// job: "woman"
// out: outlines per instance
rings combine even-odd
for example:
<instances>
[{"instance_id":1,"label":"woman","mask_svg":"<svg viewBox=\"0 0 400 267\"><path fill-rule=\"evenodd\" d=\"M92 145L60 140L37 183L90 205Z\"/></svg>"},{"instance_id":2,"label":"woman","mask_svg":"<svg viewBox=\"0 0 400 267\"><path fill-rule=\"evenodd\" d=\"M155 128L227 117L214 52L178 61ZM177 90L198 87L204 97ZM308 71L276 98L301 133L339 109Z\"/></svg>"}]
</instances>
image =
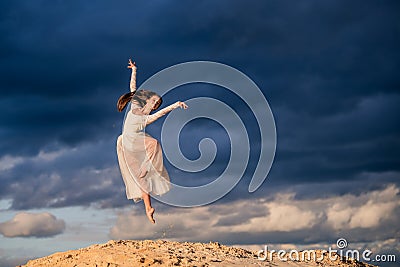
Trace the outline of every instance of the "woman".
<instances>
[{"instance_id":1,"label":"woman","mask_svg":"<svg viewBox=\"0 0 400 267\"><path fill-rule=\"evenodd\" d=\"M128 199L133 199L135 203L143 199L147 216L151 223L155 223L153 216L154 212L154 208L152 207L149 193L160 195L165 193L170 190L170 181L169 176L163 164L162 150L158 141L143 131L145 127L178 107L187 109L187 105L183 102L179 101L155 113L150 115L151 112L156 110L162 104L162 98L155 93L147 90L142 90L136 91L136 64L129 59L128 68L132 69L130 85L131 92L123 95L119 99L117 103L117 108L119 112L123 111L127 104L131 102L131 107L125 119L122 135L119 136L117 142L117 150L118 160L121 172L126 188L126 194Z\"/></svg>"}]
</instances>

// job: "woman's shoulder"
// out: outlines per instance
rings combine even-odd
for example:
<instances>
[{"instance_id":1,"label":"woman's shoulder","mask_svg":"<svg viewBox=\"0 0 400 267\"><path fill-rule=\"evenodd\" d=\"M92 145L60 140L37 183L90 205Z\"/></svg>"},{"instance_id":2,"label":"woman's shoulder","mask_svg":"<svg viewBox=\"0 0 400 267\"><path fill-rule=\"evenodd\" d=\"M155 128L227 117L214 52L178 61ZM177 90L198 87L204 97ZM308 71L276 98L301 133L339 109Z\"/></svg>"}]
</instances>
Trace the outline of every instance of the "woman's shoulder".
<instances>
[{"instance_id":1,"label":"woman's shoulder","mask_svg":"<svg viewBox=\"0 0 400 267\"><path fill-rule=\"evenodd\" d=\"M131 109L129 113L132 115L136 116L145 117L146 117L146 114L144 114L139 110Z\"/></svg>"},{"instance_id":2,"label":"woman's shoulder","mask_svg":"<svg viewBox=\"0 0 400 267\"><path fill-rule=\"evenodd\" d=\"M135 115L141 115L143 114L141 110L141 107L140 106L133 103L131 103L130 112L131 113Z\"/></svg>"}]
</instances>

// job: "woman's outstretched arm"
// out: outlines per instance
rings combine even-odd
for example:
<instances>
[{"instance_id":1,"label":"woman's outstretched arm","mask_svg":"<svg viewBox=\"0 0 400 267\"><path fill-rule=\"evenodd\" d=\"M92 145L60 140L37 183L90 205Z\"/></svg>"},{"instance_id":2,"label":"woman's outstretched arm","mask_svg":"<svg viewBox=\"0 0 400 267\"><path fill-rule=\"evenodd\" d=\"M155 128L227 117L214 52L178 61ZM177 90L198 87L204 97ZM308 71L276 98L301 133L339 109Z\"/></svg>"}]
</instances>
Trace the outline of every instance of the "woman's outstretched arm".
<instances>
[{"instance_id":1,"label":"woman's outstretched arm","mask_svg":"<svg viewBox=\"0 0 400 267\"><path fill-rule=\"evenodd\" d=\"M166 107L154 113L155 114L148 115L146 122L146 126L154 122L158 119L175 109L179 107L185 109L189 108L188 107L184 102L178 101L177 102Z\"/></svg>"},{"instance_id":2,"label":"woman's outstretched arm","mask_svg":"<svg viewBox=\"0 0 400 267\"><path fill-rule=\"evenodd\" d=\"M136 71L137 69L136 64L134 61L133 63L131 59L129 59L128 65L127 67L131 69L132 69L132 71L130 83L130 88L131 92L135 92L136 90Z\"/></svg>"}]
</instances>

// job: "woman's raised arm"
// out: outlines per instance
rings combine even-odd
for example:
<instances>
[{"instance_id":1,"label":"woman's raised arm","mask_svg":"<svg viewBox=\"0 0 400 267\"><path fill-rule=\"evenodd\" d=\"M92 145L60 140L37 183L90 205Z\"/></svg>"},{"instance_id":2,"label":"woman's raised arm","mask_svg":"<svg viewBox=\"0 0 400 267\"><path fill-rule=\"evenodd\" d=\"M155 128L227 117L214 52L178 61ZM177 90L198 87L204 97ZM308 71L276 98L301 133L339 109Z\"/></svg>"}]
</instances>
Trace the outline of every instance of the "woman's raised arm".
<instances>
[{"instance_id":1,"label":"woman's raised arm","mask_svg":"<svg viewBox=\"0 0 400 267\"><path fill-rule=\"evenodd\" d=\"M135 92L136 90L136 69L137 71L136 63L129 59L128 66L126 67L132 69L132 71L130 83L130 88L131 92Z\"/></svg>"},{"instance_id":2,"label":"woman's raised arm","mask_svg":"<svg viewBox=\"0 0 400 267\"><path fill-rule=\"evenodd\" d=\"M177 102L166 107L158 111L153 114L147 116L146 125L146 126L154 122L158 119L167 114L173 110L179 107L185 109L189 108L188 107L184 102L178 101Z\"/></svg>"}]
</instances>

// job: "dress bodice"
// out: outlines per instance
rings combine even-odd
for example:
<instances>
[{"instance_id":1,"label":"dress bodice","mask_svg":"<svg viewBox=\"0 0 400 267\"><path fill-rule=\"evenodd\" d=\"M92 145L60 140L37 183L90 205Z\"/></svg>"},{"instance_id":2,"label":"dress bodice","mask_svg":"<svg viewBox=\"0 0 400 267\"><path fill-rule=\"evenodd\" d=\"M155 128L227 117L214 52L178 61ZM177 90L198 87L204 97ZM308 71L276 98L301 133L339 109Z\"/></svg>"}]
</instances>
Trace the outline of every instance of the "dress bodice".
<instances>
[{"instance_id":1,"label":"dress bodice","mask_svg":"<svg viewBox=\"0 0 400 267\"><path fill-rule=\"evenodd\" d=\"M136 133L143 131L143 129L144 129L147 117L147 115L138 115L131 112L133 111L129 111L127 115L124 123L123 134Z\"/></svg>"},{"instance_id":2,"label":"dress bodice","mask_svg":"<svg viewBox=\"0 0 400 267\"><path fill-rule=\"evenodd\" d=\"M145 128L146 124L147 115L139 115L135 114L130 110L127 115L125 119L124 125L122 133L122 140L123 146L127 149L131 150L135 149L135 140L140 136L145 134L143 130Z\"/></svg>"}]
</instances>

